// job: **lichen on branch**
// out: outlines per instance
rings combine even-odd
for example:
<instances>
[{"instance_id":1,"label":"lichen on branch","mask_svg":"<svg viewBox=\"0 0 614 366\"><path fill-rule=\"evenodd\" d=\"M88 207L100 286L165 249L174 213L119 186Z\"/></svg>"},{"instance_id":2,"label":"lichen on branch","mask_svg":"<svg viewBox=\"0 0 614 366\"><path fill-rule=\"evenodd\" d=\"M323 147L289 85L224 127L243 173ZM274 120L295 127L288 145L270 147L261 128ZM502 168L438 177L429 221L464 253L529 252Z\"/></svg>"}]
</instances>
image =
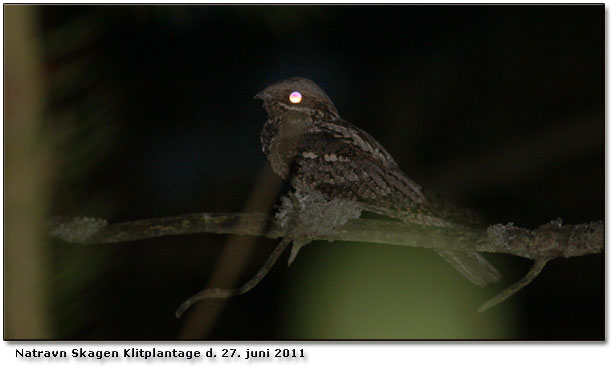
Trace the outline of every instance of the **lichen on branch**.
<instances>
[{"instance_id":1,"label":"lichen on branch","mask_svg":"<svg viewBox=\"0 0 614 366\"><path fill-rule=\"evenodd\" d=\"M309 232L304 229L292 235L302 235L305 240L354 241L459 251L472 251L507 254L533 259L579 256L603 252L605 238L603 221L592 222L573 225L566 225L549 223L532 230L517 227L510 223L493 225L485 229L465 228L448 228L425 226L394 221L358 218L337 227L335 231L317 231ZM80 244L94 244L115 243L142 240L158 237L203 233L227 234L261 236L273 239L283 238L287 234L280 220L262 213L197 213L170 217L149 219L112 224L107 224L105 220L88 218L64 218L54 219L49 230L50 236L66 242Z\"/></svg>"},{"instance_id":2,"label":"lichen on branch","mask_svg":"<svg viewBox=\"0 0 614 366\"><path fill-rule=\"evenodd\" d=\"M128 242L158 237L202 233L249 235L283 240L260 271L245 285L237 289L211 289L202 291L182 304L177 313L178 316L197 300L214 297L228 297L244 293L255 286L266 274L290 241L295 244L290 264L301 246L315 240L365 242L455 251L499 253L518 256L534 260L534 265L525 277L482 305L478 311L484 311L508 298L531 282L541 271L549 260L561 257L569 257L600 253L604 250L605 234L603 221L592 222L573 225L563 225L559 218L532 230L518 227L511 223L494 225L484 228L455 227L451 228L418 225L393 221L358 218L360 211L352 207L340 206L333 202L325 202L321 208L340 212L341 218L335 221L318 225L303 225L289 231L288 215L279 214L273 217L260 213L200 213L111 224L102 219L84 218L57 218L52 221L49 233L51 237L70 243L81 244L98 244ZM302 212L298 211L298 215L309 221L311 217L309 210ZM292 203L286 202L290 213Z\"/></svg>"}]
</instances>

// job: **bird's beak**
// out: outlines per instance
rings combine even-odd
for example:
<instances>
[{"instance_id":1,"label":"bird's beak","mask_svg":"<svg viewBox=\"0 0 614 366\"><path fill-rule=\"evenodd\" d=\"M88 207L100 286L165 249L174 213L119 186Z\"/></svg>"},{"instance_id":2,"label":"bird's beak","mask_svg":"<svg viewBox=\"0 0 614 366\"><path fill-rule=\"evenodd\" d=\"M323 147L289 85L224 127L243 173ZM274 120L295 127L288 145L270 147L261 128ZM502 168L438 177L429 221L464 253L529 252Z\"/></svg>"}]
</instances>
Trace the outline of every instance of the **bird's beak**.
<instances>
[{"instance_id":1,"label":"bird's beak","mask_svg":"<svg viewBox=\"0 0 614 366\"><path fill-rule=\"evenodd\" d=\"M261 91L252 98L262 100L264 101L271 98L271 96L270 92L267 87L266 89L265 89Z\"/></svg>"}]
</instances>

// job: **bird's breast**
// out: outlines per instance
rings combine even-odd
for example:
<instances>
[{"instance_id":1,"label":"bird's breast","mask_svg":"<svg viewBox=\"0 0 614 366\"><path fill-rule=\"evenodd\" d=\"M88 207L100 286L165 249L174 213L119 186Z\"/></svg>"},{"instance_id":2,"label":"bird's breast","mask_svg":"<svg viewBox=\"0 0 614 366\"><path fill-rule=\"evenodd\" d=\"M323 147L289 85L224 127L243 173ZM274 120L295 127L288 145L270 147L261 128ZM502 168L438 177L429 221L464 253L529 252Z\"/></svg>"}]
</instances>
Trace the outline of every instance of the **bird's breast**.
<instances>
[{"instance_id":1,"label":"bird's breast","mask_svg":"<svg viewBox=\"0 0 614 366\"><path fill-rule=\"evenodd\" d=\"M266 155L274 172L283 179L287 179L292 165L297 156L300 152L298 148L302 138L309 129L310 124L305 115L297 112L290 111L277 121L269 121L268 125L263 130L261 137L263 145L263 151Z\"/></svg>"}]
</instances>

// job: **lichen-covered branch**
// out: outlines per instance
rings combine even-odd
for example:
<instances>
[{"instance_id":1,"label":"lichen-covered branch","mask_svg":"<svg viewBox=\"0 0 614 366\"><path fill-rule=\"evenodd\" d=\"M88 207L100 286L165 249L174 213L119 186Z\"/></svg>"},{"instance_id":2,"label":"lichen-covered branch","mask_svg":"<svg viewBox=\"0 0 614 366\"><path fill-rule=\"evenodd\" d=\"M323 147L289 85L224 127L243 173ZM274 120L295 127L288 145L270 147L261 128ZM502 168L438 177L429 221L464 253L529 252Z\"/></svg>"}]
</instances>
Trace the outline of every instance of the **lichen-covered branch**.
<instances>
[{"instance_id":1,"label":"lichen-covered branch","mask_svg":"<svg viewBox=\"0 0 614 366\"><path fill-rule=\"evenodd\" d=\"M302 245L314 240L343 241L352 241L399 245L454 251L503 253L533 259L534 265L526 276L479 307L478 311L482 312L505 300L527 285L536 278L549 260L560 257L570 257L603 252L604 248L604 226L603 221L563 226L560 218L533 230L516 227L512 223L493 225L485 229L464 227L460 228L446 228L403 223L394 221L362 219L340 220L338 226L316 220L315 225L308 211L290 213L294 218L306 215L303 219L311 224L289 224L286 215L269 216L261 213L204 213L135 221L108 225L105 220L89 218L55 219L50 228L50 236L67 242L83 244L113 243L133 241L165 236L201 233L210 233L263 236L271 239L284 238L258 273L246 284L236 289L205 289L185 301L176 312L177 318L195 302L207 298L220 298L239 295L248 291L259 283L289 243L293 241L293 248L289 264ZM354 209L342 205L333 210L341 211Z\"/></svg>"},{"instance_id":2,"label":"lichen-covered branch","mask_svg":"<svg viewBox=\"0 0 614 366\"><path fill-rule=\"evenodd\" d=\"M355 241L457 251L473 251L508 254L533 259L537 259L579 256L603 252L605 238L603 221L563 226L558 220L531 230L517 227L512 224L500 224L491 226L486 229L470 228L448 228L424 226L384 220L362 219L353 219L333 231L302 228L298 231L293 231L292 236L297 239L338 241ZM105 220L88 218L55 218L50 227L50 236L66 242L84 244L95 244L127 242L165 236L206 233L262 236L273 239L285 237L286 233L279 220L261 213L200 213L171 217L141 220L114 224L107 224Z\"/></svg>"}]
</instances>

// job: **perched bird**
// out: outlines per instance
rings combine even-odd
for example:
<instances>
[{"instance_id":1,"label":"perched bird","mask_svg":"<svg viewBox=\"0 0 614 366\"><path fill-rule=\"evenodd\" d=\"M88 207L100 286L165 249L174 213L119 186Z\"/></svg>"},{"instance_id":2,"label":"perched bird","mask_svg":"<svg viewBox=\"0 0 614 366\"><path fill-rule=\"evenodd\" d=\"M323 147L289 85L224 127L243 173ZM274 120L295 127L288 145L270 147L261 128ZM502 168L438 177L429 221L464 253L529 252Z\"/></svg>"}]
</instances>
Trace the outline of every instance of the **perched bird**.
<instances>
[{"instance_id":1,"label":"perched bird","mask_svg":"<svg viewBox=\"0 0 614 366\"><path fill-rule=\"evenodd\" d=\"M262 149L275 173L290 184L298 192L316 192L327 199L345 200L358 203L362 210L390 217L404 222L430 226L447 227L478 225L478 217L467 210L460 209L446 200L426 191L403 172L388 152L369 134L341 118L333 102L320 87L309 79L294 77L270 85L254 97L262 101L268 116L261 133ZM499 280L500 273L477 252L436 251L470 281L481 286Z\"/></svg>"}]
</instances>

